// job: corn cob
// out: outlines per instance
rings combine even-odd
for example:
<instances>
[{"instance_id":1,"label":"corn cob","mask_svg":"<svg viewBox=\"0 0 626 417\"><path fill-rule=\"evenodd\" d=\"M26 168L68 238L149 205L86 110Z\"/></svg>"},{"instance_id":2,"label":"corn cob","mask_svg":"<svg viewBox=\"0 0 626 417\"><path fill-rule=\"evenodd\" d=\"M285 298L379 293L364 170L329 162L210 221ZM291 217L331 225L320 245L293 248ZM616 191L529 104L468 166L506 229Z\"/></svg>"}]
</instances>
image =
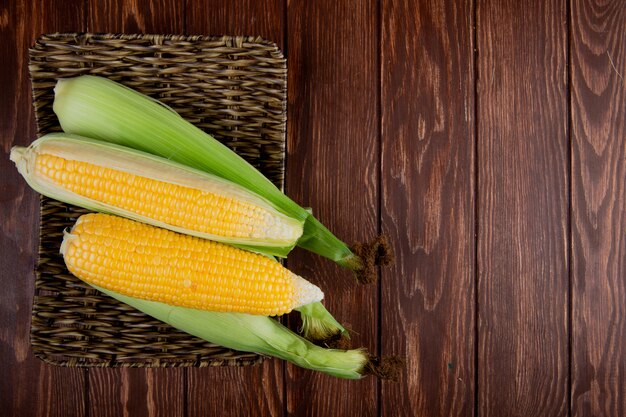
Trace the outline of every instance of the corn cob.
<instances>
[{"instance_id":1,"label":"corn cob","mask_svg":"<svg viewBox=\"0 0 626 417\"><path fill-rule=\"evenodd\" d=\"M274 210L267 202L239 186L207 173L197 171L170 161L134 150L69 134L49 134L37 140L27 148L14 147L11 152L11 158L27 181L35 190L52 198L93 210L116 214L179 232L223 242L270 255L284 256L295 243L302 231L302 224ZM346 331L319 302L298 309L302 314L304 336L313 340L335 339L340 336L349 337ZM255 221L249 212L258 214L262 221Z\"/></svg>"},{"instance_id":2,"label":"corn cob","mask_svg":"<svg viewBox=\"0 0 626 417\"><path fill-rule=\"evenodd\" d=\"M289 312L293 309L323 299L323 294L319 288L289 271L273 259L227 245L174 232L115 216L104 214L88 214L80 217L70 232L65 234L61 248L68 270L86 282L132 297L201 310L244 313L260 315L281 315Z\"/></svg>"},{"instance_id":3,"label":"corn cob","mask_svg":"<svg viewBox=\"0 0 626 417\"><path fill-rule=\"evenodd\" d=\"M16 164L19 171L34 189L47 196L93 210L109 212L179 232L213 240L220 241L275 255L284 256L302 234L302 223L279 212L263 199L240 186L213 175L186 167L159 157L104 142L100 142L67 134L51 134L37 140L27 148L16 147L12 149L11 158Z\"/></svg>"}]
</instances>

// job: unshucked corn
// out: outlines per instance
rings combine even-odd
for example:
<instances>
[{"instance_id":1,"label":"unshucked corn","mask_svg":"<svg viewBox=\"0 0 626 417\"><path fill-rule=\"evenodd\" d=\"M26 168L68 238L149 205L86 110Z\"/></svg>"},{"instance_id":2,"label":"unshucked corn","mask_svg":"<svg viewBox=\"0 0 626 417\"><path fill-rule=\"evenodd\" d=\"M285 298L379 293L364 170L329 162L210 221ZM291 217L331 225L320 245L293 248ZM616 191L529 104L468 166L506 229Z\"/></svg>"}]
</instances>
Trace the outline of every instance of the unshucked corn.
<instances>
[{"instance_id":1,"label":"unshucked corn","mask_svg":"<svg viewBox=\"0 0 626 417\"><path fill-rule=\"evenodd\" d=\"M300 206L284 194L257 170L232 151L209 135L186 121L173 111L155 100L111 80L95 76L86 75L57 81L53 108L64 131L149 152L216 175L238 184L266 199L280 212L294 219L304 222L303 234L297 242L298 246L328 258L341 265L357 272L357 276L362 273L369 274L364 261L317 220L310 211Z\"/></svg>"},{"instance_id":2,"label":"unshucked corn","mask_svg":"<svg viewBox=\"0 0 626 417\"><path fill-rule=\"evenodd\" d=\"M266 201L242 187L223 179L162 158L116 145L67 134L51 134L37 140L27 148L14 147L10 155L19 171L34 189L47 196L90 209L116 214L179 232L281 256L295 245L303 230L303 224L277 211Z\"/></svg>"},{"instance_id":3,"label":"unshucked corn","mask_svg":"<svg viewBox=\"0 0 626 417\"><path fill-rule=\"evenodd\" d=\"M75 275L86 282L132 297L184 307L211 311L236 312L268 316L285 314L298 307L319 301L324 297L322 291L316 286L288 270L271 258L216 242L177 233L120 217L104 214L88 214L80 217L70 232L66 232L61 248L67 268Z\"/></svg>"}]
</instances>

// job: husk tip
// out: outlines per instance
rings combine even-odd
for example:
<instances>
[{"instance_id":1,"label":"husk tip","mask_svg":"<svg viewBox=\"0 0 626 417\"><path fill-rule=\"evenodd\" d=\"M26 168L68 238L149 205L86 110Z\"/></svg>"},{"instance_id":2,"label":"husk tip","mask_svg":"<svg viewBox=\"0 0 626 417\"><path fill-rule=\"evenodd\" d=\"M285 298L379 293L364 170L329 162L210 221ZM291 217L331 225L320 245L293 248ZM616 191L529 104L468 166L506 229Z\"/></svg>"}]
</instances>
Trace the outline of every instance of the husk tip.
<instances>
[{"instance_id":1,"label":"husk tip","mask_svg":"<svg viewBox=\"0 0 626 417\"><path fill-rule=\"evenodd\" d=\"M19 146L15 146L11 148L10 152L9 159L17 165L23 160L27 148Z\"/></svg>"},{"instance_id":2,"label":"husk tip","mask_svg":"<svg viewBox=\"0 0 626 417\"><path fill-rule=\"evenodd\" d=\"M62 93L62 91L66 85L68 80L67 78L58 78L54 88L53 89L55 96Z\"/></svg>"},{"instance_id":3,"label":"husk tip","mask_svg":"<svg viewBox=\"0 0 626 417\"><path fill-rule=\"evenodd\" d=\"M318 334L314 334L308 333L304 337L316 345L321 347L335 349L346 350L351 347L350 337L348 331L342 331L338 330L332 333Z\"/></svg>"},{"instance_id":4,"label":"husk tip","mask_svg":"<svg viewBox=\"0 0 626 417\"><path fill-rule=\"evenodd\" d=\"M350 344L350 339L349 328L340 325L331 321L305 315L301 315L302 321L302 325L299 330L304 338L321 347L343 349L348 349Z\"/></svg>"}]
</instances>

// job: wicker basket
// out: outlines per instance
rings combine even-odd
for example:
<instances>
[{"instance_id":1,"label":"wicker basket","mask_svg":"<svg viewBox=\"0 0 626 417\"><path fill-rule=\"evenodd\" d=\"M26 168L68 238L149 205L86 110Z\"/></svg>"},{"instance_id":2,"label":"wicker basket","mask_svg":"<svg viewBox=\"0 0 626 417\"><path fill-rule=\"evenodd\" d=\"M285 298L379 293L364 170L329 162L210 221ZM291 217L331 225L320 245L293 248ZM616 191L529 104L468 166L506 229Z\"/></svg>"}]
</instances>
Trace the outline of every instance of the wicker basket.
<instances>
[{"instance_id":1,"label":"wicker basket","mask_svg":"<svg viewBox=\"0 0 626 417\"><path fill-rule=\"evenodd\" d=\"M93 74L113 79L160 100L173 108L189 121L209 132L258 168L280 188L283 182L286 117L286 60L275 44L253 37L218 37L154 35L51 34L42 36L30 51L30 72L39 135L61 130L52 109L53 89L57 78ZM35 355L47 362L63 366L112 367L152 367L246 365L260 362L264 358L255 354L238 352L208 343L177 330L94 290L71 275L66 269L59 251L62 233L85 210L42 197L40 242L31 331L31 344Z\"/></svg>"}]
</instances>

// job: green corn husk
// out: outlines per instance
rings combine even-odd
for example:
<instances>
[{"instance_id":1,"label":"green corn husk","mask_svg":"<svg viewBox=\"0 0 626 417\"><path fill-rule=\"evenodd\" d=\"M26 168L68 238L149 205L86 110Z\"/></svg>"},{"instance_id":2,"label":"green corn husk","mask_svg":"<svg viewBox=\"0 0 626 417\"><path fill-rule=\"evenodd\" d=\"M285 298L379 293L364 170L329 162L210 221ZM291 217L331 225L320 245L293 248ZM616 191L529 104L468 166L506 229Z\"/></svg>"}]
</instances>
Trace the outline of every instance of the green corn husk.
<instances>
[{"instance_id":1,"label":"green corn husk","mask_svg":"<svg viewBox=\"0 0 626 417\"><path fill-rule=\"evenodd\" d=\"M346 343L350 338L348 331L330 314L321 302L315 302L295 309L300 312L301 316L302 324L301 332L305 338L319 345L341 345Z\"/></svg>"},{"instance_id":2,"label":"green corn husk","mask_svg":"<svg viewBox=\"0 0 626 417\"><path fill-rule=\"evenodd\" d=\"M166 106L129 88L108 79L87 75L69 79L60 79L55 88L54 110L64 131L137 149L173 160L188 166L208 172L241 185L269 201L276 209L293 218L305 222L304 232L297 245L334 261L354 271L360 271L365 267L364 262L305 209L291 200L258 171L235 153L201 130L186 121Z\"/></svg>"},{"instance_id":3,"label":"green corn husk","mask_svg":"<svg viewBox=\"0 0 626 417\"><path fill-rule=\"evenodd\" d=\"M215 344L241 351L263 354L289 361L301 367L325 373L339 378L358 379L368 372L370 358L364 349L343 350L322 348L297 335L274 319L267 317L236 313L224 313L204 311L172 306L166 304L133 298L94 286L98 290L153 317L178 329Z\"/></svg>"}]
</instances>

